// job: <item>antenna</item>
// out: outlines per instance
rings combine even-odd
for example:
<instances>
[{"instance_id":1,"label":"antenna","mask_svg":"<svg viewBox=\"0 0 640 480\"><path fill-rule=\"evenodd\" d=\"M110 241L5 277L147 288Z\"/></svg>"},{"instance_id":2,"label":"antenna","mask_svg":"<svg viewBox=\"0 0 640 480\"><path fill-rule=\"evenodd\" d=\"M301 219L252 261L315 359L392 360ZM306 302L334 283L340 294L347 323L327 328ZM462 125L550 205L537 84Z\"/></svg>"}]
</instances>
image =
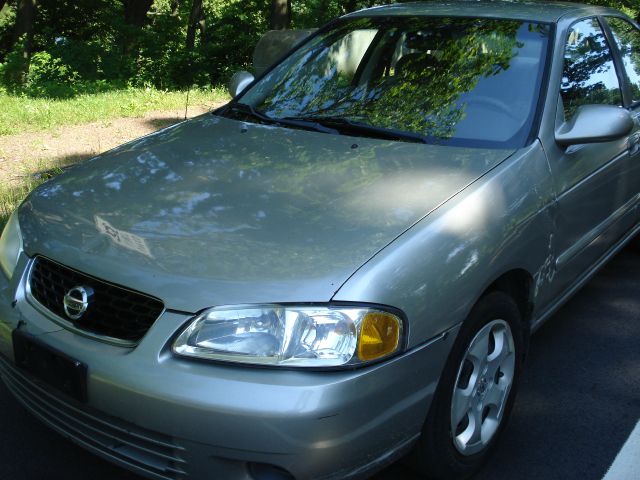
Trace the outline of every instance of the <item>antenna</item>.
<instances>
[{"instance_id":1,"label":"antenna","mask_svg":"<svg viewBox=\"0 0 640 480\"><path fill-rule=\"evenodd\" d=\"M188 107L190 90L191 88L191 84L189 84L187 91L185 106L184 119L185 120L187 119Z\"/></svg>"}]
</instances>

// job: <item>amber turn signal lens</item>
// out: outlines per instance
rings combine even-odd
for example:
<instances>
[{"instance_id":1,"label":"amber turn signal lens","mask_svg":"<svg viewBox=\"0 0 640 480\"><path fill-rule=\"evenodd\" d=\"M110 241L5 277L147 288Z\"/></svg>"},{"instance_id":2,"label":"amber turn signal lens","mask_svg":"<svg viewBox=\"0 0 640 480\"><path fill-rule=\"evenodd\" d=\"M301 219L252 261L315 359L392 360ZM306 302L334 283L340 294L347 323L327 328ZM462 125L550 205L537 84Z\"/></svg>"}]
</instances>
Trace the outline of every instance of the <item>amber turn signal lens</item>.
<instances>
[{"instance_id":1,"label":"amber turn signal lens","mask_svg":"<svg viewBox=\"0 0 640 480\"><path fill-rule=\"evenodd\" d=\"M357 352L360 360L365 361L369 361L384 357L396 351L398 347L401 330L401 320L397 317L389 313L379 312L373 312L365 315L361 325L360 335Z\"/></svg>"}]
</instances>

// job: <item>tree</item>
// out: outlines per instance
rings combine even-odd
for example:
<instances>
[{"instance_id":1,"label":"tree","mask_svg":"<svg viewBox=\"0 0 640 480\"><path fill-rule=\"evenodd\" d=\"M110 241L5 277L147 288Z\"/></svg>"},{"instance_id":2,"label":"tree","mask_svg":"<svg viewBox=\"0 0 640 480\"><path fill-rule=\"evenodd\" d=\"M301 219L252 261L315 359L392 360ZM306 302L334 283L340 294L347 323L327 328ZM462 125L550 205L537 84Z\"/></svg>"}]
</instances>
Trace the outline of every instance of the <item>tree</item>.
<instances>
[{"instance_id":1,"label":"tree","mask_svg":"<svg viewBox=\"0 0 640 480\"><path fill-rule=\"evenodd\" d=\"M289 28L291 24L291 0L272 0L270 25L272 30L281 30Z\"/></svg>"},{"instance_id":2,"label":"tree","mask_svg":"<svg viewBox=\"0 0 640 480\"><path fill-rule=\"evenodd\" d=\"M344 8L346 12L352 12L358 9L358 3L360 3L356 0L345 0L344 3Z\"/></svg>"},{"instance_id":3,"label":"tree","mask_svg":"<svg viewBox=\"0 0 640 480\"><path fill-rule=\"evenodd\" d=\"M12 39L14 44L16 43L25 35L27 36L26 41L30 43L32 41L36 6L36 0L18 0L17 7L16 22Z\"/></svg>"},{"instance_id":4,"label":"tree","mask_svg":"<svg viewBox=\"0 0 640 480\"><path fill-rule=\"evenodd\" d=\"M187 50L193 50L195 45L195 39L196 29L199 28L202 34L204 33L205 27L205 21L203 7L203 0L193 0L190 12L186 37L186 46Z\"/></svg>"},{"instance_id":5,"label":"tree","mask_svg":"<svg viewBox=\"0 0 640 480\"><path fill-rule=\"evenodd\" d=\"M154 0L123 0L124 12L124 19L125 23L128 28L123 32L122 42L122 48L124 53L127 54L133 50L136 43L136 39L139 35L140 31L147 21L147 15L152 5Z\"/></svg>"},{"instance_id":6,"label":"tree","mask_svg":"<svg viewBox=\"0 0 640 480\"><path fill-rule=\"evenodd\" d=\"M36 13L36 0L18 0L17 5L16 21L11 42L14 46L22 41L22 59L20 67L14 74L13 82L23 84L24 83L26 74L28 72L33 46L34 22Z\"/></svg>"},{"instance_id":7,"label":"tree","mask_svg":"<svg viewBox=\"0 0 640 480\"><path fill-rule=\"evenodd\" d=\"M140 27L144 26L147 20L147 15L152 5L154 0L123 0L124 10L124 17L125 21L128 25L140 28Z\"/></svg>"},{"instance_id":8,"label":"tree","mask_svg":"<svg viewBox=\"0 0 640 480\"><path fill-rule=\"evenodd\" d=\"M171 16L178 16L179 12L180 2L179 0L172 0L170 4L170 11Z\"/></svg>"}]
</instances>

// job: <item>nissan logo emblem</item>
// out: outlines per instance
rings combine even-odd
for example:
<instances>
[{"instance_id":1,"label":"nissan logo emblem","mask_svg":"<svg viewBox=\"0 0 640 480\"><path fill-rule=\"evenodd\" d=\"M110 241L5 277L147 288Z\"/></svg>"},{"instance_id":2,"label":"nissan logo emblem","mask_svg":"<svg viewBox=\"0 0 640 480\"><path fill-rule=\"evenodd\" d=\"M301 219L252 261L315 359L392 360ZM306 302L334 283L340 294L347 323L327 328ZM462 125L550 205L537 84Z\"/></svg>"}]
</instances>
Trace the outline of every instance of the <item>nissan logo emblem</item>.
<instances>
[{"instance_id":1,"label":"nissan logo emblem","mask_svg":"<svg viewBox=\"0 0 640 480\"><path fill-rule=\"evenodd\" d=\"M93 295L93 289L88 287L76 286L67 292L63 300L63 304L65 313L71 320L79 320L88 309L90 300Z\"/></svg>"}]
</instances>

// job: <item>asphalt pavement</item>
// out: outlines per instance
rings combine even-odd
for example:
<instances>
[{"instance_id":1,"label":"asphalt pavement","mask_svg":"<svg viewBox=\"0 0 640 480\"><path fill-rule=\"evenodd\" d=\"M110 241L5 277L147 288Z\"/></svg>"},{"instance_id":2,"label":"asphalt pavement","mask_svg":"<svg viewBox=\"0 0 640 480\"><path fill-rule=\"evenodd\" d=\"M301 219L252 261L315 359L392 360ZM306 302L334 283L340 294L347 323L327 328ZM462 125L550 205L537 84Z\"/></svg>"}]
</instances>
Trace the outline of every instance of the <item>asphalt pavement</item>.
<instances>
[{"instance_id":1,"label":"asphalt pavement","mask_svg":"<svg viewBox=\"0 0 640 480\"><path fill-rule=\"evenodd\" d=\"M629 247L619 254L552 318L534 336L510 423L494 456L474 480L573 480L601 480L640 418L640 248ZM42 425L14 400L4 386L0 384L0 480L142 480L137 476L107 463L78 447ZM375 476L372 480L420 480L399 462Z\"/></svg>"}]
</instances>

